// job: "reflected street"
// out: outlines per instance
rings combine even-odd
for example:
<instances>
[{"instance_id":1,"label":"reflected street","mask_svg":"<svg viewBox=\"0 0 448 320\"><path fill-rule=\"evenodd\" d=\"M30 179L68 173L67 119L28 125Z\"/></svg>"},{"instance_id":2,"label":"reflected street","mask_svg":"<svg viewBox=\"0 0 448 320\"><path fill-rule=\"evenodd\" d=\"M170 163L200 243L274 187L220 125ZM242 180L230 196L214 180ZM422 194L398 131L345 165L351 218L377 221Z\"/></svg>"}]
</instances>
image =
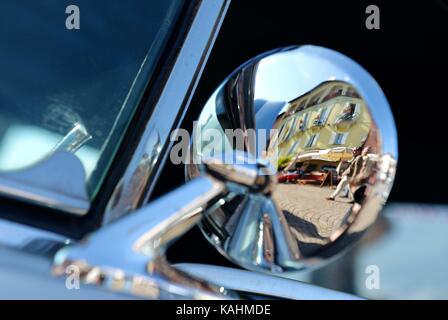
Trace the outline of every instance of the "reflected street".
<instances>
[{"instance_id":1,"label":"reflected street","mask_svg":"<svg viewBox=\"0 0 448 320\"><path fill-rule=\"evenodd\" d=\"M301 243L300 247L303 254L307 255L313 252L316 246L321 246L328 243L333 232L343 224L344 219L350 212L349 210L351 206L349 198L339 198L332 202L322 200L329 196L334 190L329 187L325 187L321 188L317 186L309 185L300 186L288 184L279 184L273 196L277 203L282 209L294 235L299 243ZM300 188L300 192L297 192L297 188Z\"/></svg>"}]
</instances>

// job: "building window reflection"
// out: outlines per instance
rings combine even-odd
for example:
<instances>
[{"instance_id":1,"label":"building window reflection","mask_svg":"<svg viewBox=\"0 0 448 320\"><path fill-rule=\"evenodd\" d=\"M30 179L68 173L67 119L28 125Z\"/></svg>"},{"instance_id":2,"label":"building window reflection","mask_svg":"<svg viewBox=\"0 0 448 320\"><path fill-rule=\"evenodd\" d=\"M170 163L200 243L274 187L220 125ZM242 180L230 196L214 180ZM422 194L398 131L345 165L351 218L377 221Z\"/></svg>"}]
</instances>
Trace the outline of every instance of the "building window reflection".
<instances>
[{"instance_id":1,"label":"building window reflection","mask_svg":"<svg viewBox=\"0 0 448 320\"><path fill-rule=\"evenodd\" d=\"M299 129L302 131L305 131L307 127L308 119L309 115L307 112L300 121Z\"/></svg>"},{"instance_id":2,"label":"building window reflection","mask_svg":"<svg viewBox=\"0 0 448 320\"><path fill-rule=\"evenodd\" d=\"M323 107L319 109L319 110L313 121L313 126L323 126L326 124L328 116L331 111L331 107Z\"/></svg>"},{"instance_id":3,"label":"building window reflection","mask_svg":"<svg viewBox=\"0 0 448 320\"><path fill-rule=\"evenodd\" d=\"M291 154L295 152L299 146L301 141L302 140L298 140L294 142L294 143L288 151L288 154Z\"/></svg>"},{"instance_id":4,"label":"building window reflection","mask_svg":"<svg viewBox=\"0 0 448 320\"><path fill-rule=\"evenodd\" d=\"M308 148L315 146L317 140L318 134L313 134L315 135L311 135L308 139L307 143L306 143L305 147Z\"/></svg>"},{"instance_id":5,"label":"building window reflection","mask_svg":"<svg viewBox=\"0 0 448 320\"><path fill-rule=\"evenodd\" d=\"M348 136L348 133L333 133L333 134L330 140L330 144L335 145L341 145L345 144L346 141Z\"/></svg>"},{"instance_id":6,"label":"building window reflection","mask_svg":"<svg viewBox=\"0 0 448 320\"><path fill-rule=\"evenodd\" d=\"M349 161L352 157L352 149L360 147L366 143L366 137L370 136L371 131L375 126L372 121L366 104L352 86L342 81L328 81L308 92L288 102L282 113L275 122L274 129L279 129L280 134L277 141L270 145L276 147L280 156L278 162L284 162L283 167L287 163L292 168L307 167L312 164L318 168L335 168L340 161Z\"/></svg>"}]
</instances>

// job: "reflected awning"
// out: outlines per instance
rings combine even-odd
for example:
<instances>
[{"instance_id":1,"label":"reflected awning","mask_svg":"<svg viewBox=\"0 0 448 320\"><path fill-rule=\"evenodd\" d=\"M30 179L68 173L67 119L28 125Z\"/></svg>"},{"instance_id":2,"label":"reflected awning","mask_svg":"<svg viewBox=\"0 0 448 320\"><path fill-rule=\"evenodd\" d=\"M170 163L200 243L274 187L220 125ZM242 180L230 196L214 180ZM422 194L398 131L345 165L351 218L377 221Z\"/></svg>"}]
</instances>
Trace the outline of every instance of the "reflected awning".
<instances>
[{"instance_id":1,"label":"reflected awning","mask_svg":"<svg viewBox=\"0 0 448 320\"><path fill-rule=\"evenodd\" d=\"M313 160L319 160L333 162L338 162L342 160L347 161L353 158L352 148L342 147L336 147L328 149L320 150L316 150L300 154L296 158L295 162L301 162Z\"/></svg>"}]
</instances>

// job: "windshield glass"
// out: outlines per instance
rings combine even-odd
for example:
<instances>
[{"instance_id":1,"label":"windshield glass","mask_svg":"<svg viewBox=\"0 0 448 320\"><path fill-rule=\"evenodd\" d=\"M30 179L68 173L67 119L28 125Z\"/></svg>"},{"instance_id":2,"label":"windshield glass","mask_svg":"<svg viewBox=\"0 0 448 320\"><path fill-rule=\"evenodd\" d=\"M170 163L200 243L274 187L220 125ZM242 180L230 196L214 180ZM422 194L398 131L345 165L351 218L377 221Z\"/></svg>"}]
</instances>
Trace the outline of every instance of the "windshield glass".
<instances>
[{"instance_id":1,"label":"windshield glass","mask_svg":"<svg viewBox=\"0 0 448 320\"><path fill-rule=\"evenodd\" d=\"M89 196L94 196L111 162L154 68L156 62L180 11L184 0L75 0L77 10L73 11L74 0L1 0L0 5L0 42L0 174L20 171L48 158L56 150L64 150L75 154L81 161L86 173L86 183Z\"/></svg>"}]
</instances>

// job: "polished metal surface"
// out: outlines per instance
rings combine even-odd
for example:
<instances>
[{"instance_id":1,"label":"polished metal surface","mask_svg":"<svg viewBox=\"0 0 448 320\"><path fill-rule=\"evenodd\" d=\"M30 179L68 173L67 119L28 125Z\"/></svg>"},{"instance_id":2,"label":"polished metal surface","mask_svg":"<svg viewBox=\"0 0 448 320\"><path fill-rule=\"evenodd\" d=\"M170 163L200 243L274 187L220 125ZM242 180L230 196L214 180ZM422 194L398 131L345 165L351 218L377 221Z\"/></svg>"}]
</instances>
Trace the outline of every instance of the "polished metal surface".
<instances>
[{"instance_id":1,"label":"polished metal surface","mask_svg":"<svg viewBox=\"0 0 448 320\"><path fill-rule=\"evenodd\" d=\"M0 299L3 300L113 300L136 299L136 297L106 291L98 290L98 288L87 286L80 286L78 290L74 287L68 287L66 279L52 277L48 270L51 266L51 259L12 248L6 248L0 245ZM73 281L68 283L72 285Z\"/></svg>"},{"instance_id":2,"label":"polished metal surface","mask_svg":"<svg viewBox=\"0 0 448 320\"><path fill-rule=\"evenodd\" d=\"M33 166L22 170L7 172L0 174L0 193L5 194L20 200L51 208L60 209L78 215L83 215L90 209L90 200L87 193L85 182L85 170L80 160L73 153L59 149L54 151L51 155Z\"/></svg>"},{"instance_id":3,"label":"polished metal surface","mask_svg":"<svg viewBox=\"0 0 448 320\"><path fill-rule=\"evenodd\" d=\"M150 299L186 298L193 299L220 299L237 297L222 287L210 284L200 279L188 275L170 266L164 257L165 250L172 241L198 223L203 214L203 210L213 205L226 191L226 185L210 177L205 176L194 180L147 206L113 223L109 224L78 244L61 249L55 256L53 270L56 275L64 276L68 267L74 266L80 270L81 281L85 284L97 285L105 289Z\"/></svg>"},{"instance_id":4,"label":"polished metal surface","mask_svg":"<svg viewBox=\"0 0 448 320\"><path fill-rule=\"evenodd\" d=\"M391 189L395 175L397 156L397 140L394 122L389 105L379 85L362 67L347 57L332 50L314 46L302 46L279 49L254 58L235 71L214 93L204 107L193 135L190 160L187 170L187 178L198 176L201 171L219 170L219 174L213 176L227 185L231 196L227 195L216 209L209 210L200 225L207 238L222 254L246 269L288 275L298 270L317 266L356 242L375 221ZM273 169L265 171L264 175L270 175L262 189L249 186L252 178L263 179L258 169L263 161L268 161ZM235 169L244 167L237 161L243 151L254 158L247 174L234 174Z\"/></svg>"},{"instance_id":5,"label":"polished metal surface","mask_svg":"<svg viewBox=\"0 0 448 320\"><path fill-rule=\"evenodd\" d=\"M199 1L196 13L184 42L153 112L135 152L124 174L117 186L108 204L103 220L105 225L127 214L138 207L143 203L147 202L158 177L163 163L166 159L167 154L162 154L162 150L168 149L171 143L170 138L171 131L178 126L190 102L219 30L230 2L226 0L216 0L212 1Z\"/></svg>"},{"instance_id":6,"label":"polished metal surface","mask_svg":"<svg viewBox=\"0 0 448 320\"><path fill-rule=\"evenodd\" d=\"M301 282L272 276L260 273L243 270L211 265L195 264L186 263L175 265L175 267L193 276L199 277L210 282L241 293L258 295L264 297L278 299L309 300L361 300L362 298L352 295L316 286Z\"/></svg>"}]
</instances>

